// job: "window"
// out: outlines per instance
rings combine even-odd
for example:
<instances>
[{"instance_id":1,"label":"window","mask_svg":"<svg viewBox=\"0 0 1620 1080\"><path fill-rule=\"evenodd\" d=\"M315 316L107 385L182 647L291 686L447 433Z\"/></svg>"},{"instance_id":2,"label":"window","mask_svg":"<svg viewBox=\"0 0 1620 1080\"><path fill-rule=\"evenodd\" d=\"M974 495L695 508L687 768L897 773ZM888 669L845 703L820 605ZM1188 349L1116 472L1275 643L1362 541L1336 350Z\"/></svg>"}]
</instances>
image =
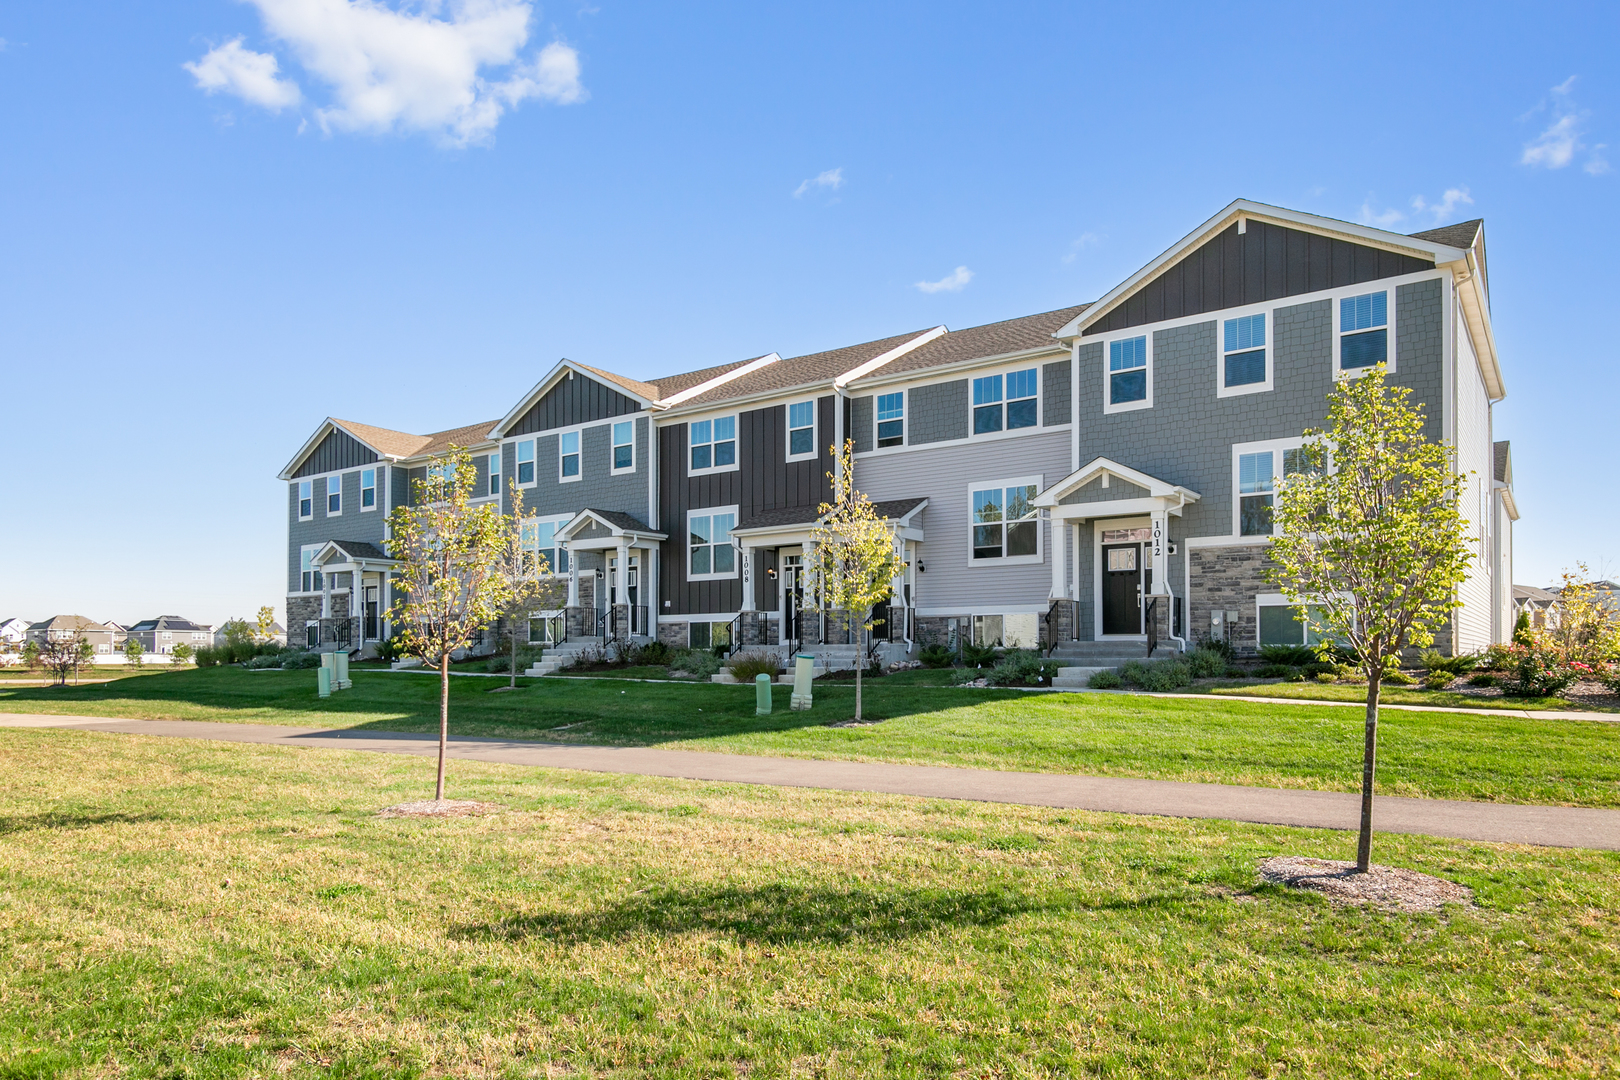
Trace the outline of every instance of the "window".
<instances>
[{"instance_id":1,"label":"window","mask_svg":"<svg viewBox=\"0 0 1620 1080\"><path fill-rule=\"evenodd\" d=\"M376 510L376 469L366 469L361 472L361 489L360 498L362 511Z\"/></svg>"},{"instance_id":2,"label":"window","mask_svg":"<svg viewBox=\"0 0 1620 1080\"><path fill-rule=\"evenodd\" d=\"M570 518L562 517L553 519L530 518L525 520L520 530L520 546L522 550L538 554L545 561L545 573L551 575L562 575L570 572L569 554L565 543L557 538L557 533Z\"/></svg>"},{"instance_id":3,"label":"window","mask_svg":"<svg viewBox=\"0 0 1620 1080\"><path fill-rule=\"evenodd\" d=\"M323 591L322 573L319 567L314 564L314 557L323 545L318 544L305 546L300 549L300 572L301 576L300 591L307 593Z\"/></svg>"},{"instance_id":4,"label":"window","mask_svg":"<svg viewBox=\"0 0 1620 1080\"><path fill-rule=\"evenodd\" d=\"M787 456L789 460L816 456L815 419L815 401L788 404L788 435Z\"/></svg>"},{"instance_id":5,"label":"window","mask_svg":"<svg viewBox=\"0 0 1620 1080\"><path fill-rule=\"evenodd\" d=\"M973 380L973 434L980 434L1002 430L1003 379L1001 375L996 375Z\"/></svg>"},{"instance_id":6,"label":"window","mask_svg":"<svg viewBox=\"0 0 1620 1080\"><path fill-rule=\"evenodd\" d=\"M1339 367L1341 371L1359 371L1389 360L1387 306L1387 292L1379 292L1343 298L1339 301Z\"/></svg>"},{"instance_id":7,"label":"window","mask_svg":"<svg viewBox=\"0 0 1620 1080\"><path fill-rule=\"evenodd\" d=\"M1314 645L1333 638L1322 618L1320 605L1297 606L1290 604L1284 596L1274 594L1257 596L1257 628L1259 645Z\"/></svg>"},{"instance_id":8,"label":"window","mask_svg":"<svg viewBox=\"0 0 1620 1080\"><path fill-rule=\"evenodd\" d=\"M1120 411L1125 409L1146 407L1151 404L1150 389L1150 371L1148 355L1148 340L1145 335L1109 342L1107 399L1104 411Z\"/></svg>"},{"instance_id":9,"label":"window","mask_svg":"<svg viewBox=\"0 0 1620 1080\"><path fill-rule=\"evenodd\" d=\"M690 471L694 472L734 468L736 464L736 417L730 416L689 423Z\"/></svg>"},{"instance_id":10,"label":"window","mask_svg":"<svg viewBox=\"0 0 1620 1080\"><path fill-rule=\"evenodd\" d=\"M635 467L634 452L634 423L631 421L617 422L612 425L612 471L616 473L633 471Z\"/></svg>"},{"instance_id":11,"label":"window","mask_svg":"<svg viewBox=\"0 0 1620 1080\"><path fill-rule=\"evenodd\" d=\"M877 410L877 430L876 446L880 448L904 445L904 392L878 395L876 404Z\"/></svg>"},{"instance_id":12,"label":"window","mask_svg":"<svg viewBox=\"0 0 1620 1080\"><path fill-rule=\"evenodd\" d=\"M1037 426L1038 421L1037 400L1038 377L1035 368L1011 373L1007 376L1006 387L1007 400L1006 411L1006 426L1008 430Z\"/></svg>"},{"instance_id":13,"label":"window","mask_svg":"<svg viewBox=\"0 0 1620 1080\"><path fill-rule=\"evenodd\" d=\"M487 475L488 479L486 492L487 496L498 496L501 492L500 482L501 458L499 453L489 454L487 461Z\"/></svg>"},{"instance_id":14,"label":"window","mask_svg":"<svg viewBox=\"0 0 1620 1080\"><path fill-rule=\"evenodd\" d=\"M731 647L730 622L714 622L704 621L689 623L689 647L695 649L722 649Z\"/></svg>"},{"instance_id":15,"label":"window","mask_svg":"<svg viewBox=\"0 0 1620 1080\"><path fill-rule=\"evenodd\" d=\"M297 484L298 512L299 520L308 520L312 518L312 481L302 481Z\"/></svg>"},{"instance_id":16,"label":"window","mask_svg":"<svg viewBox=\"0 0 1620 1080\"><path fill-rule=\"evenodd\" d=\"M992 559L1039 559L1039 526L1037 510L1032 504L1040 486L1039 479L989 487L976 487L971 490L972 510L972 545L971 560L975 562Z\"/></svg>"},{"instance_id":17,"label":"window","mask_svg":"<svg viewBox=\"0 0 1620 1080\"><path fill-rule=\"evenodd\" d=\"M340 516L342 511L342 476L333 476L326 479L327 497L327 507L327 516Z\"/></svg>"},{"instance_id":18,"label":"window","mask_svg":"<svg viewBox=\"0 0 1620 1080\"><path fill-rule=\"evenodd\" d=\"M1033 426L1038 422L1037 399L1037 374L1035 369L973 379L973 434L980 434Z\"/></svg>"},{"instance_id":19,"label":"window","mask_svg":"<svg viewBox=\"0 0 1620 1080\"><path fill-rule=\"evenodd\" d=\"M544 615L529 617L529 635L528 639L531 644L552 644L562 641L564 636L564 617L560 615L542 614Z\"/></svg>"},{"instance_id":20,"label":"window","mask_svg":"<svg viewBox=\"0 0 1620 1080\"><path fill-rule=\"evenodd\" d=\"M521 440L516 445L517 484L521 487L533 486L535 482L535 440Z\"/></svg>"},{"instance_id":21,"label":"window","mask_svg":"<svg viewBox=\"0 0 1620 1080\"><path fill-rule=\"evenodd\" d=\"M1270 389L1271 383L1266 351L1266 314L1260 313L1226 320L1223 325L1220 389L1222 396L1231 392L1244 393Z\"/></svg>"},{"instance_id":22,"label":"window","mask_svg":"<svg viewBox=\"0 0 1620 1080\"><path fill-rule=\"evenodd\" d=\"M560 480L565 481L579 480L581 476L581 455L580 448L581 434L578 430L559 434Z\"/></svg>"},{"instance_id":23,"label":"window","mask_svg":"<svg viewBox=\"0 0 1620 1080\"><path fill-rule=\"evenodd\" d=\"M1272 531L1272 512L1274 480L1274 454L1270 451L1242 454L1239 459L1240 535L1270 535Z\"/></svg>"},{"instance_id":24,"label":"window","mask_svg":"<svg viewBox=\"0 0 1620 1080\"><path fill-rule=\"evenodd\" d=\"M692 511L688 514L689 577L694 579L736 576L737 566L736 551L731 542L731 530L736 526L736 506Z\"/></svg>"}]
</instances>

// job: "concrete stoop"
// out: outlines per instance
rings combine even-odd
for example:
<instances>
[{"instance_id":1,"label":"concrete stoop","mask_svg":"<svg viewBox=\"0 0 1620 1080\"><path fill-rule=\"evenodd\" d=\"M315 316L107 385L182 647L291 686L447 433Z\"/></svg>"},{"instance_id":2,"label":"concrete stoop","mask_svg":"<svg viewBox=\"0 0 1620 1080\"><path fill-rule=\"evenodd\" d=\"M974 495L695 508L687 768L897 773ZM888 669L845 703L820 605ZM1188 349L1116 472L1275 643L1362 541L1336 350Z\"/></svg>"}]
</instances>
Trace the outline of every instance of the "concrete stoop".
<instances>
[{"instance_id":1,"label":"concrete stoop","mask_svg":"<svg viewBox=\"0 0 1620 1080\"><path fill-rule=\"evenodd\" d=\"M575 663L582 652L589 648L601 647L602 637L571 638L555 648L547 648L542 652L541 659L524 672L525 676L536 677L552 674Z\"/></svg>"},{"instance_id":2,"label":"concrete stoop","mask_svg":"<svg viewBox=\"0 0 1620 1080\"><path fill-rule=\"evenodd\" d=\"M1092 676L1103 671L1114 671L1131 660L1144 661L1148 659L1145 643L1129 641L1073 641L1060 644L1049 657L1061 664L1052 685L1059 689L1079 689L1087 687ZM1161 646L1153 659L1163 659L1176 654L1174 649Z\"/></svg>"}]
</instances>

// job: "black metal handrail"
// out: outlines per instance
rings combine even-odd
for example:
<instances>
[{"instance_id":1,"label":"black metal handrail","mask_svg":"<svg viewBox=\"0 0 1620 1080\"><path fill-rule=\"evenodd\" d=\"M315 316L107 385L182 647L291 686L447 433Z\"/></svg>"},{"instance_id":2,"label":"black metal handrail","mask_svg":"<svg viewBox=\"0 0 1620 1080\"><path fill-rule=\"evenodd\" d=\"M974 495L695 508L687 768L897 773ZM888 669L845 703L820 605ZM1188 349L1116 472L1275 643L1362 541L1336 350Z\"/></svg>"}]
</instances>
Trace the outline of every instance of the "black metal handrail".
<instances>
[{"instance_id":1,"label":"black metal handrail","mask_svg":"<svg viewBox=\"0 0 1620 1080\"><path fill-rule=\"evenodd\" d=\"M1158 644L1158 631L1156 619L1156 611L1158 602L1156 598L1147 602L1144 611L1144 618L1146 633L1147 656L1151 658Z\"/></svg>"}]
</instances>

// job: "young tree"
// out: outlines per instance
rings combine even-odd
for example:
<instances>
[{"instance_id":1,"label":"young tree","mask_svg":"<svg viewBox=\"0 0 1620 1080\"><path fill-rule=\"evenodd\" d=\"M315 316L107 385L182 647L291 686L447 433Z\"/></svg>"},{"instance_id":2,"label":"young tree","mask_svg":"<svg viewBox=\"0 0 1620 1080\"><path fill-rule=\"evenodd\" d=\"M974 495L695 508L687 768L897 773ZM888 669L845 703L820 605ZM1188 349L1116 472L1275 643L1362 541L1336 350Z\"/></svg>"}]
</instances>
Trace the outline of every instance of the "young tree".
<instances>
[{"instance_id":1,"label":"young tree","mask_svg":"<svg viewBox=\"0 0 1620 1080\"><path fill-rule=\"evenodd\" d=\"M53 677L59 686L65 686L70 672L75 674L86 650L93 657L93 647L77 630L72 637L56 637L47 632L44 640L38 643L36 655L40 664L49 676Z\"/></svg>"},{"instance_id":2,"label":"young tree","mask_svg":"<svg viewBox=\"0 0 1620 1080\"><path fill-rule=\"evenodd\" d=\"M440 676L440 731L435 800L443 800L448 726L449 670L452 653L472 646L480 632L497 618L508 601L508 586L500 570L510 540L506 523L495 504L472 505L477 470L468 453L453 445L446 456L429 468L427 480L414 482L410 504L396 508L389 516L390 554L400 562L395 572L400 594L390 611L404 651L439 669Z\"/></svg>"},{"instance_id":3,"label":"young tree","mask_svg":"<svg viewBox=\"0 0 1620 1080\"><path fill-rule=\"evenodd\" d=\"M144 648L141 642L137 637L131 635L127 637L122 650L126 658L126 665L134 670L139 671L143 666Z\"/></svg>"},{"instance_id":4,"label":"young tree","mask_svg":"<svg viewBox=\"0 0 1620 1080\"><path fill-rule=\"evenodd\" d=\"M186 665L192 658L194 650L191 645L185 643L175 644L171 652L171 664L176 667Z\"/></svg>"},{"instance_id":5,"label":"young tree","mask_svg":"<svg viewBox=\"0 0 1620 1080\"><path fill-rule=\"evenodd\" d=\"M260 642L269 642L274 638L275 611L273 606L266 605L260 607L257 614L256 627L257 637Z\"/></svg>"},{"instance_id":6,"label":"young tree","mask_svg":"<svg viewBox=\"0 0 1620 1080\"><path fill-rule=\"evenodd\" d=\"M1590 580L1590 571L1585 563L1577 563L1575 570L1564 570L1558 593L1556 626L1548 626L1545 634L1569 660L1592 664L1605 664L1620 657L1620 614L1607 592L1597 588Z\"/></svg>"},{"instance_id":7,"label":"young tree","mask_svg":"<svg viewBox=\"0 0 1620 1080\"><path fill-rule=\"evenodd\" d=\"M1360 873L1369 870L1377 727L1381 680L1405 649L1432 645L1435 629L1460 603L1456 595L1476 551L1459 508L1466 477L1456 473L1450 448L1424 438L1422 409L1409 403L1410 389L1387 385L1382 365L1359 378L1342 380L1328 396L1328 428L1306 431L1297 466L1277 487L1267 579L1302 610L1306 624L1319 634L1351 645L1367 681L1360 830L1356 863Z\"/></svg>"},{"instance_id":8,"label":"young tree","mask_svg":"<svg viewBox=\"0 0 1620 1080\"><path fill-rule=\"evenodd\" d=\"M497 572L504 582L507 594L503 612L506 621L511 657L509 686L515 688L520 637L526 638L529 612L538 598L552 587L541 579L550 572L548 562L538 548L534 521L525 521L523 492L513 480L509 485L512 512L504 518L508 538L504 555L499 561Z\"/></svg>"},{"instance_id":9,"label":"young tree","mask_svg":"<svg viewBox=\"0 0 1620 1080\"><path fill-rule=\"evenodd\" d=\"M873 607L891 595L893 579L900 573L903 561L896 547L895 534L887 519L878 515L870 499L854 485L854 441L847 440L842 450L833 446L836 473L827 474L834 487L834 502L819 505L820 520L811 535L812 551L808 560L813 567L821 600L831 609L842 613L858 639L855 720L862 717L862 670L865 665L865 637Z\"/></svg>"},{"instance_id":10,"label":"young tree","mask_svg":"<svg viewBox=\"0 0 1620 1080\"><path fill-rule=\"evenodd\" d=\"M40 663L41 650L38 642L34 640L27 640L23 646L21 653L21 659L26 668L31 671Z\"/></svg>"}]
</instances>

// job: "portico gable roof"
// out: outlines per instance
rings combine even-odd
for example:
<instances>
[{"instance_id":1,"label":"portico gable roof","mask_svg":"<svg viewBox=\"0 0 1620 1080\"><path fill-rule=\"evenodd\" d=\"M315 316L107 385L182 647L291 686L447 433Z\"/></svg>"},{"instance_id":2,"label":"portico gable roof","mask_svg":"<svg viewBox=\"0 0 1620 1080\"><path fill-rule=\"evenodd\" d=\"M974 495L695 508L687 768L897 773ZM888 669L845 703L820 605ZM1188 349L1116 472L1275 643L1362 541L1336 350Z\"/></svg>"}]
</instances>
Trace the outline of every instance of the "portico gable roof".
<instances>
[{"instance_id":1,"label":"portico gable roof","mask_svg":"<svg viewBox=\"0 0 1620 1080\"><path fill-rule=\"evenodd\" d=\"M1039 493L1033 502L1036 507L1062 511L1066 516L1078 513L1086 517L1095 517L1124 512L1141 512L1151 507L1134 504L1158 502L1158 508L1179 514L1181 506L1201 500L1201 494L1187 487L1172 483L1104 457L1097 457L1090 463ZM1066 504L1061 500L1100 478L1118 478L1146 491L1148 497L1106 502Z\"/></svg>"},{"instance_id":2,"label":"portico gable roof","mask_svg":"<svg viewBox=\"0 0 1620 1080\"><path fill-rule=\"evenodd\" d=\"M570 542L571 547L582 531L593 523L608 528L611 538L624 537L639 541L663 541L668 534L651 529L634 516L622 512L587 508L582 510L558 530L557 535L559 539Z\"/></svg>"}]
</instances>

